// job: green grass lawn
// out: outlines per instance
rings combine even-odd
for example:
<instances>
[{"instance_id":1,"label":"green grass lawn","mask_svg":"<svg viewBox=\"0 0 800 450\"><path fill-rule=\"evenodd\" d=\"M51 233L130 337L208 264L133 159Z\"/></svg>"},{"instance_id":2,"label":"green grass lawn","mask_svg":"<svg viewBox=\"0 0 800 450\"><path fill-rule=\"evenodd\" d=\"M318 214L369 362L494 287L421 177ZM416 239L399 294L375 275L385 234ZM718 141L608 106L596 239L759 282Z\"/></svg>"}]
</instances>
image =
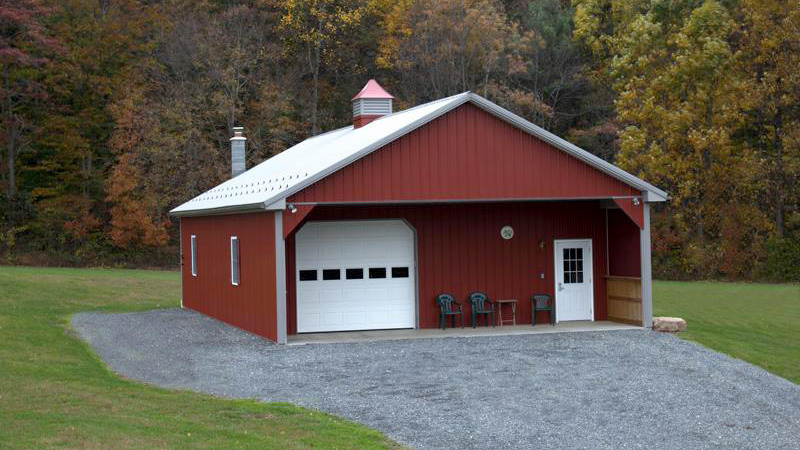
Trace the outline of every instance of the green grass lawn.
<instances>
[{"instance_id":1,"label":"green grass lawn","mask_svg":"<svg viewBox=\"0 0 800 450\"><path fill-rule=\"evenodd\" d=\"M225 399L189 392L160 389L120 378L112 373L68 327L70 314L81 311L132 311L179 306L180 276L175 272L0 267L0 448L48 448L123 449L127 448L292 449L377 449L398 447L376 431L329 415L284 404L265 404L254 401Z\"/></svg>"},{"instance_id":2,"label":"green grass lawn","mask_svg":"<svg viewBox=\"0 0 800 450\"><path fill-rule=\"evenodd\" d=\"M654 316L678 316L687 320L688 330L679 336L702 344L713 349L760 366L773 373L800 384L800 285L705 282L661 282L654 282Z\"/></svg>"}]
</instances>

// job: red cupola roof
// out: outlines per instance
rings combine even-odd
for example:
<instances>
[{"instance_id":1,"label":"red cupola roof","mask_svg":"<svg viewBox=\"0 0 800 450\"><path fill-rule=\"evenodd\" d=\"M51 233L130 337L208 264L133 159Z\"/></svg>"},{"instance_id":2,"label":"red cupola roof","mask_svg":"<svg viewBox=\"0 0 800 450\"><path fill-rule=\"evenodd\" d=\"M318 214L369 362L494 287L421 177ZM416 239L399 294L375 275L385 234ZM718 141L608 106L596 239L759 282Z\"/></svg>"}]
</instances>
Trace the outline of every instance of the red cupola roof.
<instances>
[{"instance_id":1,"label":"red cupola roof","mask_svg":"<svg viewBox=\"0 0 800 450\"><path fill-rule=\"evenodd\" d=\"M393 99L394 97L387 92L376 80L370 79L362 89L351 99L354 100L365 98L374 99Z\"/></svg>"}]
</instances>

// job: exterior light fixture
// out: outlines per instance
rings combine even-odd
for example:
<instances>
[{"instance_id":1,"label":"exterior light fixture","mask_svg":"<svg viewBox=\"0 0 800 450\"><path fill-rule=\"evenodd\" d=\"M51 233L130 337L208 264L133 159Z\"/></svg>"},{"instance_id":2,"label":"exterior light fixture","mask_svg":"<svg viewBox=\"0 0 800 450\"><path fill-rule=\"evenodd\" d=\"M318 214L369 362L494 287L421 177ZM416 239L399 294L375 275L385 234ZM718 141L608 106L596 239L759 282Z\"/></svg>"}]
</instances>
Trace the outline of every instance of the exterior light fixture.
<instances>
[{"instance_id":1,"label":"exterior light fixture","mask_svg":"<svg viewBox=\"0 0 800 450\"><path fill-rule=\"evenodd\" d=\"M638 198L635 197L631 200L633 201L633 205L635 206L639 206L640 202Z\"/></svg>"},{"instance_id":2,"label":"exterior light fixture","mask_svg":"<svg viewBox=\"0 0 800 450\"><path fill-rule=\"evenodd\" d=\"M546 249L545 248L545 242L544 240L540 240L539 243L539 248L542 250Z\"/></svg>"},{"instance_id":3,"label":"exterior light fixture","mask_svg":"<svg viewBox=\"0 0 800 450\"><path fill-rule=\"evenodd\" d=\"M293 204L289 204L288 203L287 208L290 212L294 214L295 213L298 211L297 207Z\"/></svg>"}]
</instances>

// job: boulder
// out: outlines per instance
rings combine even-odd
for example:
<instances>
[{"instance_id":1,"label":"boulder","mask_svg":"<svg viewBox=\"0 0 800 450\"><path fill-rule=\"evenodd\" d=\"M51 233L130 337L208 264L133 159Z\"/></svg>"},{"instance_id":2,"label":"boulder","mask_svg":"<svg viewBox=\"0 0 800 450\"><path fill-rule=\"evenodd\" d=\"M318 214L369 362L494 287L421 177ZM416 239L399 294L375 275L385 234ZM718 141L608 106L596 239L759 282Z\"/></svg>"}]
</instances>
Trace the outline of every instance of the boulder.
<instances>
[{"instance_id":1,"label":"boulder","mask_svg":"<svg viewBox=\"0 0 800 450\"><path fill-rule=\"evenodd\" d=\"M687 323L684 319L675 317L653 317L653 324L652 328L654 331L669 332L678 332L685 331L687 327Z\"/></svg>"}]
</instances>

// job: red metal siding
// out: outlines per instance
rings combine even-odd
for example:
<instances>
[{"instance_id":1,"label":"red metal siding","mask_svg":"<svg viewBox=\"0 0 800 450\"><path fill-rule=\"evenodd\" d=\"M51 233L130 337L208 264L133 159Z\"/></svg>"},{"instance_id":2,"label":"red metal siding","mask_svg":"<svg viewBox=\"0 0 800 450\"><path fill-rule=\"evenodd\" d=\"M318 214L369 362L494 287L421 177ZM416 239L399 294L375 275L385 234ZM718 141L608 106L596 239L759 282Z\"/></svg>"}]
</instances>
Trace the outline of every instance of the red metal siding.
<instances>
[{"instance_id":1,"label":"red metal siding","mask_svg":"<svg viewBox=\"0 0 800 450\"><path fill-rule=\"evenodd\" d=\"M282 218L283 224L283 237L287 238L314 208L314 205L296 205L297 212L296 210L293 214L290 210L283 214Z\"/></svg>"},{"instance_id":2,"label":"red metal siding","mask_svg":"<svg viewBox=\"0 0 800 450\"><path fill-rule=\"evenodd\" d=\"M530 296L534 293L554 293L553 239L592 238L595 303L595 318L603 321L606 317L604 276L606 272L605 212L596 201L562 202L470 203L438 205L352 206L318 206L308 215L307 220L339 220L399 218L407 220L416 231L419 284L418 288L420 328L433 328L438 326L434 298L439 292L450 292L462 301L471 290L484 290L493 299L518 298L518 323L530 323ZM290 335L296 333L294 234L287 241L287 329ZM500 228L510 224L515 230L514 238L507 241L500 238ZM548 319L545 312L537 319L543 323ZM539 246L540 240L546 243L543 251ZM541 272L545 272L545 279L538 278Z\"/></svg>"},{"instance_id":3,"label":"red metal siding","mask_svg":"<svg viewBox=\"0 0 800 450\"><path fill-rule=\"evenodd\" d=\"M277 340L275 242L274 212L201 217L181 218L183 306L195 310L271 340ZM231 284L230 251L230 237L236 235L239 240L240 283L237 287ZM191 273L190 235L197 235L197 254L198 276L194 277Z\"/></svg>"},{"instance_id":4,"label":"red metal siding","mask_svg":"<svg viewBox=\"0 0 800 450\"><path fill-rule=\"evenodd\" d=\"M470 104L465 104L291 196L288 202L349 202L513 199L548 198L588 198L641 195L637 190Z\"/></svg>"},{"instance_id":5,"label":"red metal siding","mask_svg":"<svg viewBox=\"0 0 800 450\"><path fill-rule=\"evenodd\" d=\"M615 198L614 202L640 229L644 228L644 203L641 201L634 202L634 199L628 198Z\"/></svg>"},{"instance_id":6,"label":"red metal siding","mask_svg":"<svg viewBox=\"0 0 800 450\"><path fill-rule=\"evenodd\" d=\"M639 226L633 222L627 214L623 210L615 209L609 209L608 214L609 275L640 277L641 271L640 237Z\"/></svg>"}]
</instances>

